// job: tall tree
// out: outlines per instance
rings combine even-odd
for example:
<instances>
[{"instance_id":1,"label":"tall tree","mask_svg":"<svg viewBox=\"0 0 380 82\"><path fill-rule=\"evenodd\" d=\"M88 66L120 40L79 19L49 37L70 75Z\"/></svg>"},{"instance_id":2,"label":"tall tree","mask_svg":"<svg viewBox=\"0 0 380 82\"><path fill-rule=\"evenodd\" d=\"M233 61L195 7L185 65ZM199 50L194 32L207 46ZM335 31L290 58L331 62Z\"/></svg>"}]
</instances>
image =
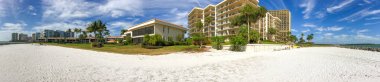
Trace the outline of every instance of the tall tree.
<instances>
[{"instance_id":1,"label":"tall tree","mask_svg":"<svg viewBox=\"0 0 380 82\"><path fill-rule=\"evenodd\" d=\"M271 40L276 41L274 39L277 33L277 29L276 29L273 27L272 27L268 29L268 33L271 37L270 36Z\"/></svg>"},{"instance_id":2,"label":"tall tree","mask_svg":"<svg viewBox=\"0 0 380 82\"><path fill-rule=\"evenodd\" d=\"M122 28L120 35L122 35L129 30L123 29Z\"/></svg>"},{"instance_id":3,"label":"tall tree","mask_svg":"<svg viewBox=\"0 0 380 82\"><path fill-rule=\"evenodd\" d=\"M309 41L307 42L312 42L310 41L314 38L314 34L309 34L306 39Z\"/></svg>"},{"instance_id":4,"label":"tall tree","mask_svg":"<svg viewBox=\"0 0 380 82\"><path fill-rule=\"evenodd\" d=\"M204 27L205 28L209 30L210 30L209 27L211 24L211 23L213 20L211 16L209 16L205 18ZM208 34L208 33L207 32L207 34Z\"/></svg>"},{"instance_id":5,"label":"tall tree","mask_svg":"<svg viewBox=\"0 0 380 82\"><path fill-rule=\"evenodd\" d=\"M202 48L204 40L205 39L203 35L203 31L201 30L203 30L203 26L204 26L202 22L200 20L196 22L196 25L195 25L198 31L198 32L193 34L192 37L192 38L196 43L196 44L200 46L200 48Z\"/></svg>"},{"instance_id":6,"label":"tall tree","mask_svg":"<svg viewBox=\"0 0 380 82\"><path fill-rule=\"evenodd\" d=\"M80 33L83 31L79 28L75 28L74 30L75 34L74 35L79 38L80 37Z\"/></svg>"},{"instance_id":7,"label":"tall tree","mask_svg":"<svg viewBox=\"0 0 380 82\"><path fill-rule=\"evenodd\" d=\"M298 40L296 36L295 35L291 35L290 38L291 42L296 43Z\"/></svg>"},{"instance_id":8,"label":"tall tree","mask_svg":"<svg viewBox=\"0 0 380 82\"><path fill-rule=\"evenodd\" d=\"M67 43L67 37L71 37L72 30L69 28L64 34L65 43Z\"/></svg>"},{"instance_id":9,"label":"tall tree","mask_svg":"<svg viewBox=\"0 0 380 82\"><path fill-rule=\"evenodd\" d=\"M83 40L87 38L88 36L87 37L87 32L85 31L80 31L82 32L79 36L80 41L83 43ZM90 40L90 39L89 38L89 40Z\"/></svg>"},{"instance_id":10,"label":"tall tree","mask_svg":"<svg viewBox=\"0 0 380 82\"><path fill-rule=\"evenodd\" d=\"M250 29L251 25L249 25L253 22L257 22L260 19L264 17L265 17L265 16L267 12L266 8L264 7L256 7L250 4L245 4L239 12L240 12L240 15L235 17L232 19L231 20L231 24L235 26L240 26L238 25L246 24L248 25L248 29L247 33L249 34L250 31ZM250 40L250 39L249 35L247 36L248 40Z\"/></svg>"},{"instance_id":11,"label":"tall tree","mask_svg":"<svg viewBox=\"0 0 380 82\"><path fill-rule=\"evenodd\" d=\"M251 42L252 41L256 43L260 43L260 33L256 30L251 30L250 35Z\"/></svg>"},{"instance_id":12,"label":"tall tree","mask_svg":"<svg viewBox=\"0 0 380 82\"><path fill-rule=\"evenodd\" d=\"M204 26L202 22L199 20L195 23L195 24L197 31L197 33L201 33L199 32L203 33L203 26Z\"/></svg>"},{"instance_id":13,"label":"tall tree","mask_svg":"<svg viewBox=\"0 0 380 82\"><path fill-rule=\"evenodd\" d=\"M101 21L102 20L98 20L93 22L86 28L88 32L92 32L95 36L95 39L96 43L100 42L100 44L98 45L102 45L105 41L104 40L104 36L109 35L109 30L107 30L106 24ZM101 47L101 46L97 46L100 47Z\"/></svg>"},{"instance_id":14,"label":"tall tree","mask_svg":"<svg viewBox=\"0 0 380 82\"><path fill-rule=\"evenodd\" d=\"M299 43L305 43L304 37L304 33L302 33L300 38Z\"/></svg>"}]
</instances>

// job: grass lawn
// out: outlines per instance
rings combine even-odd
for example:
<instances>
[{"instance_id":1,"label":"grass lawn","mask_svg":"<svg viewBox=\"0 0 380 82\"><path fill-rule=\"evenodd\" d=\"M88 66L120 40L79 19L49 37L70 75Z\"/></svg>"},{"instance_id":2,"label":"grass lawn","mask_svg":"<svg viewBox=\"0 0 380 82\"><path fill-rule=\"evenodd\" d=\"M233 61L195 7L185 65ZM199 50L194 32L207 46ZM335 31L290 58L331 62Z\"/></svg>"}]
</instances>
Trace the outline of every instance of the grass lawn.
<instances>
[{"instance_id":1,"label":"grass lawn","mask_svg":"<svg viewBox=\"0 0 380 82\"><path fill-rule=\"evenodd\" d=\"M113 44L105 44L104 47L100 48L95 48L91 47L91 44L83 44L69 43L65 44L51 43L43 43L45 44L57 46L82 49L98 51L105 52L118 53L123 54L127 54L152 55L160 55L172 53L177 52L201 52L208 51L205 49L201 49L196 46L189 46L185 45L177 46L169 46L157 49L149 49L143 48L139 45L127 45L129 46L123 45L124 46Z\"/></svg>"}]
</instances>

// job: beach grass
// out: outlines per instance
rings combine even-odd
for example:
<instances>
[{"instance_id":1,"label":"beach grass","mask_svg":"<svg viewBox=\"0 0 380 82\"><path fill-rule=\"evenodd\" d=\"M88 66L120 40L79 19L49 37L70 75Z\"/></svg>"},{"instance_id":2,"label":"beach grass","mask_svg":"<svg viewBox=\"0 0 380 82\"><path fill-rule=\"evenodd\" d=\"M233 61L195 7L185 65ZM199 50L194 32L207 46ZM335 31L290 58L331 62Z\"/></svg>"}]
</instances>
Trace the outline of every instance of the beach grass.
<instances>
[{"instance_id":1,"label":"beach grass","mask_svg":"<svg viewBox=\"0 0 380 82\"><path fill-rule=\"evenodd\" d=\"M160 55L172 53L179 52L187 52L192 53L208 51L205 49L201 49L196 46L181 45L179 46L167 46L162 48L156 49L149 49L143 48L139 45L123 45L109 44L105 44L104 47L100 48L95 48L91 47L91 44L82 44L70 43L66 44L50 43L46 43L44 44L58 46L64 47L81 49L98 51L103 52L118 53L123 54L127 54L146 55Z\"/></svg>"}]
</instances>

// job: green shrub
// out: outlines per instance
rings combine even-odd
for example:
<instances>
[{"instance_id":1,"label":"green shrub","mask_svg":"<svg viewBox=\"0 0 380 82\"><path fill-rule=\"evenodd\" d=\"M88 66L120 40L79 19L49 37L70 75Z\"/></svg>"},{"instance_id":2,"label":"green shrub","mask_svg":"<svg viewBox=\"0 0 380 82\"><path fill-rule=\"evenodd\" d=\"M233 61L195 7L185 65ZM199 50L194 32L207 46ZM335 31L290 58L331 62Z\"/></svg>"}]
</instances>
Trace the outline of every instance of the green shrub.
<instances>
[{"instance_id":1,"label":"green shrub","mask_svg":"<svg viewBox=\"0 0 380 82\"><path fill-rule=\"evenodd\" d=\"M125 44L123 45L128 45L132 44L132 38L129 36L125 36L124 39L123 43Z\"/></svg>"},{"instance_id":2,"label":"green shrub","mask_svg":"<svg viewBox=\"0 0 380 82\"><path fill-rule=\"evenodd\" d=\"M193 43L193 39L191 38L187 38L186 41L186 45L192 45Z\"/></svg>"},{"instance_id":3,"label":"green shrub","mask_svg":"<svg viewBox=\"0 0 380 82\"><path fill-rule=\"evenodd\" d=\"M173 46L174 45L174 41L172 37L170 37L169 35L168 40L165 45L168 46Z\"/></svg>"},{"instance_id":4,"label":"green shrub","mask_svg":"<svg viewBox=\"0 0 380 82\"><path fill-rule=\"evenodd\" d=\"M232 44L230 48L231 51L236 51L241 52L245 51L247 43L247 40L242 36L236 35L238 36L233 37L230 39L230 43Z\"/></svg>"},{"instance_id":5,"label":"green shrub","mask_svg":"<svg viewBox=\"0 0 380 82\"><path fill-rule=\"evenodd\" d=\"M144 35L143 42L142 46L143 45L144 46L148 45L146 46L161 46L165 45L165 41L163 41L162 36L158 34L156 34L151 36L147 35Z\"/></svg>"},{"instance_id":6,"label":"green shrub","mask_svg":"<svg viewBox=\"0 0 380 82\"><path fill-rule=\"evenodd\" d=\"M95 42L91 43L92 47L99 48L103 47L104 45L102 43L98 42Z\"/></svg>"},{"instance_id":7,"label":"green shrub","mask_svg":"<svg viewBox=\"0 0 380 82\"><path fill-rule=\"evenodd\" d=\"M216 37L212 37L212 48L219 50L222 50L223 48L222 42L224 42L224 37L222 36L214 36Z\"/></svg>"}]
</instances>

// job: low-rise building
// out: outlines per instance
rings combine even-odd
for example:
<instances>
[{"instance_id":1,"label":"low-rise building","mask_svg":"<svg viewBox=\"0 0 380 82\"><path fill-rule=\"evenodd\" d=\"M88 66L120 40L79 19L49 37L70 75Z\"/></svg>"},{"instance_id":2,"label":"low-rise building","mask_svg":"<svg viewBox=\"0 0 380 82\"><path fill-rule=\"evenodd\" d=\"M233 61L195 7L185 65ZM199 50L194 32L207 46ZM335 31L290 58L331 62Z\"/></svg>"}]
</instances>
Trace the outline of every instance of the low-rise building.
<instances>
[{"instance_id":1,"label":"low-rise building","mask_svg":"<svg viewBox=\"0 0 380 82\"><path fill-rule=\"evenodd\" d=\"M169 36L170 37L175 41L178 41L177 36L183 35L186 33L187 29L182 26L167 22L162 20L157 19L153 19L136 25L129 28L127 32L124 33L123 37L126 36L128 36L132 38L133 43L138 44L136 43L141 43L143 42L143 38L145 34L151 35L158 34L162 36L163 40L168 40Z\"/></svg>"}]
</instances>

